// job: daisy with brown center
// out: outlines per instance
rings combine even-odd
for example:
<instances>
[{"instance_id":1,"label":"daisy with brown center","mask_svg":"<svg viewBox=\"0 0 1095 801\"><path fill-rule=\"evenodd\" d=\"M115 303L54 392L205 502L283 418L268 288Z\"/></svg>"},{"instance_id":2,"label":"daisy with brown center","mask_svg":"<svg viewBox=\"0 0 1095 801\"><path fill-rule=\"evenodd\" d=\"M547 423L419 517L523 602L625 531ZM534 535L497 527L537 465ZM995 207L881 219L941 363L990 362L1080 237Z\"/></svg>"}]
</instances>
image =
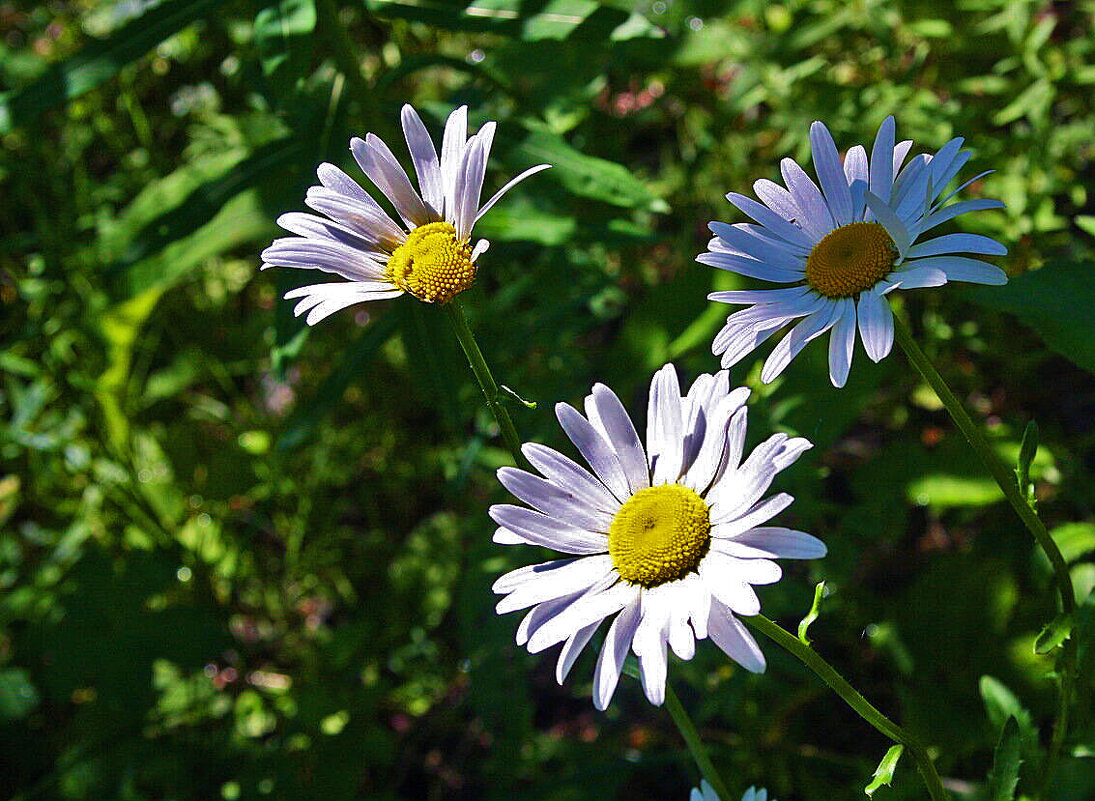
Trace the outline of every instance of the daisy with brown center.
<instances>
[{"instance_id":1,"label":"daisy with brown center","mask_svg":"<svg viewBox=\"0 0 1095 801\"><path fill-rule=\"evenodd\" d=\"M710 223L714 238L696 261L753 278L787 285L778 289L713 292L709 300L750 306L731 315L713 343L713 352L722 357L723 368L732 366L787 324L805 317L777 344L763 366L762 381L772 382L808 342L829 331L829 370L833 386L843 387L851 365L857 327L868 357L877 362L889 354L894 338L893 318L885 295L895 290L937 286L953 281L998 285L1006 283L1006 274L996 266L961 254L1005 255L1006 247L982 235L951 233L917 243L921 235L966 212L1003 207L1000 201L981 199L946 204L957 192L988 173L982 173L941 198L942 194L972 154L961 150L962 138L951 139L936 155L919 154L902 167L912 145L911 139L895 144L895 122L889 116L880 127L869 158L860 144L849 149L842 163L831 135L822 122L812 123L810 140L820 187L790 158L780 164L786 188L766 179L753 184L761 203L733 192L726 198L756 223Z\"/></svg>"},{"instance_id":2,"label":"daisy with brown center","mask_svg":"<svg viewBox=\"0 0 1095 801\"><path fill-rule=\"evenodd\" d=\"M483 207L479 204L486 166L496 123L487 121L474 136L467 135L467 106L452 111L445 126L440 157L422 121L411 106L402 107L401 122L421 192L415 190L406 172L386 144L373 134L351 140L350 150L361 169L390 202L403 224L397 223L355 180L333 164L322 163L316 171L321 185L309 188L305 203L320 214L291 213L280 216L277 224L297 235L278 239L262 252L263 268L275 266L320 270L338 275L348 280L300 287L285 294L286 299L302 298L293 311L297 315L309 312L305 322L312 326L331 314L359 302L390 298L408 293L427 303L445 303L472 285L476 275L476 260L490 245L485 239L471 244L472 226L511 188L527 177L551 166L544 164L528 169L507 183Z\"/></svg>"},{"instance_id":3,"label":"daisy with brown center","mask_svg":"<svg viewBox=\"0 0 1095 801\"><path fill-rule=\"evenodd\" d=\"M516 569L495 581L494 591L507 596L496 605L499 614L530 608L517 630L517 642L535 653L562 642L556 677L561 684L579 655L606 618L612 618L595 670L593 698L598 710L608 707L629 649L637 655L647 699L660 706L665 696L668 645L681 659L692 659L696 640L710 636L725 653L751 672L764 671L764 655L736 615L758 615L761 605L751 586L774 583L782 576L776 558L812 559L825 555L825 545L811 535L792 529L762 525L793 502L785 492L764 498L776 474L793 463L811 444L803 438L773 435L743 460L749 390L730 388L727 371L699 377L683 395L673 365L667 365L655 374L650 388L645 448L621 401L607 386L597 384L585 401L585 415L565 403L555 407L560 424L591 469L543 445L526 443L521 450L543 477L505 466L498 477L508 490L532 508L506 504L493 506L489 512L498 525L495 543L539 545L572 556Z\"/></svg>"}]
</instances>

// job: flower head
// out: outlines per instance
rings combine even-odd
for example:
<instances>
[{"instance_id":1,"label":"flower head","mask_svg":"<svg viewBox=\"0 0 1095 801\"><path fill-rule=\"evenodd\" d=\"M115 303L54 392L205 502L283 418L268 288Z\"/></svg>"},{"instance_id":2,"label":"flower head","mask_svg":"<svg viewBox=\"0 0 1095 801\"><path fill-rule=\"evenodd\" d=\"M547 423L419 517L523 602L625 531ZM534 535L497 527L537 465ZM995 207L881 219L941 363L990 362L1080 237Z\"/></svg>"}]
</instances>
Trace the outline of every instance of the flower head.
<instances>
[{"instance_id":1,"label":"flower head","mask_svg":"<svg viewBox=\"0 0 1095 801\"><path fill-rule=\"evenodd\" d=\"M350 149L359 166L395 209L402 223L397 223L355 180L333 164L322 163L316 171L321 184L310 188L304 203L324 216L295 212L282 215L277 224L297 235L278 239L262 252L263 268L275 266L322 270L349 280L311 285L288 291L285 298L302 298L293 311L297 316L308 311L307 323L312 326L331 314L359 302L384 299L408 293L425 302L444 303L473 284L477 259L490 245L485 239L471 245L472 226L510 189L525 178L550 166L545 164L528 169L510 181L480 208L480 196L496 123L487 121L474 136L467 135L467 106L452 111L445 126L440 157L420 117L410 105L404 105L400 119L419 185L418 192L388 146L373 133L351 140Z\"/></svg>"},{"instance_id":2,"label":"flower head","mask_svg":"<svg viewBox=\"0 0 1095 801\"><path fill-rule=\"evenodd\" d=\"M885 295L895 290L937 286L953 281L998 285L1006 283L1006 274L992 264L960 254L1005 255L1007 248L987 236L951 233L917 243L919 237L943 223L970 211L1004 207L999 200L976 199L945 205L957 192L988 173L982 173L941 198L942 193L970 157L970 151L961 151L962 138L951 139L936 155L919 154L902 167L912 144L911 139L895 144L895 120L889 116L880 127L869 158L861 144L849 149L842 164L833 139L823 123L814 121L809 135L820 187L790 158L780 164L786 188L766 179L753 185L760 202L732 192L726 198L756 223L710 223L714 238L697 262L786 286L776 289L713 292L709 300L750 306L729 316L712 345L725 368L738 362L785 325L805 317L777 344L763 366L762 381L772 382L808 342L829 331L829 370L833 386L841 387L846 382L858 329L868 356L877 363L891 351L894 335L893 318Z\"/></svg>"},{"instance_id":3,"label":"flower head","mask_svg":"<svg viewBox=\"0 0 1095 801\"><path fill-rule=\"evenodd\" d=\"M699 788L695 788L691 790L689 801L721 801L713 788L706 780L702 780ZM754 787L750 787L743 795L741 801L768 801L767 791L764 789L758 789ZM771 801L776 801L776 799L771 799Z\"/></svg>"},{"instance_id":4,"label":"flower head","mask_svg":"<svg viewBox=\"0 0 1095 801\"><path fill-rule=\"evenodd\" d=\"M782 573L774 558L815 558L825 555L825 545L809 533L762 525L793 502L786 492L764 497L777 473L792 464L811 445L806 439L776 433L743 460L749 390L730 388L727 371L699 377L684 395L672 364L656 372L650 387L645 447L617 395L599 383L585 400L585 415L565 403L556 405L557 420L592 470L547 447L529 442L521 450L543 477L507 466L497 472L507 490L533 508L507 504L491 506L490 514L498 524L495 543L540 545L573 556L517 569L496 580L493 591L507 596L497 604L498 614L530 608L517 630L517 642L534 653L563 642L555 673L560 684L603 620L613 618L595 668L593 699L599 710L608 707L629 649L637 655L646 696L655 705L664 702L668 645L681 659L692 659L696 640L710 636L725 653L751 672L763 672L766 660L752 636L734 615L758 615L761 605L751 586L775 583Z\"/></svg>"}]
</instances>

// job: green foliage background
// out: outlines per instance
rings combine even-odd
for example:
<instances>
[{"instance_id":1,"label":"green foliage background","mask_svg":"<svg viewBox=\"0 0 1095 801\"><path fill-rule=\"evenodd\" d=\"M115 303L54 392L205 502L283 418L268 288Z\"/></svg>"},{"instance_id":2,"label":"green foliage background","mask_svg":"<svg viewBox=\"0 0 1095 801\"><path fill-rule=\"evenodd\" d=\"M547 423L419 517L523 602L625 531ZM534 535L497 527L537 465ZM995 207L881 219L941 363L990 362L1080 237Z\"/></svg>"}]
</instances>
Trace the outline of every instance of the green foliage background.
<instances>
[{"instance_id":1,"label":"green foliage background","mask_svg":"<svg viewBox=\"0 0 1095 801\"><path fill-rule=\"evenodd\" d=\"M518 616L496 617L489 586L498 573L542 555L491 544L487 506L504 498L492 471L508 461L441 311L407 299L354 308L306 331L279 295L314 276L256 269L278 214L298 209L322 159L353 169L347 139L374 130L402 154L397 109L412 101L435 133L451 108L467 102L474 122L500 121L487 189L540 160L557 166L524 184L486 217L478 231L494 243L464 304L498 377L540 408L512 408L521 436L566 449L550 407L579 400L597 379L613 386L640 418L650 373L670 358L688 375L717 368L707 346L730 308L706 302L706 292L748 283L695 264L710 219L738 220L723 194L777 174L781 156L806 157L809 122L824 119L841 147L868 141L887 113L925 150L961 134L977 152L969 170L996 169L966 194L1005 199L1007 211L977 214L964 227L1005 241L1009 287L908 292L901 300L925 348L1011 461L1026 421L1037 419L1043 438L1034 471L1040 511L1074 566L1083 675L1069 743L1048 797L1060 801L1095 798L1095 722L1091 716L1095 566L1095 284L1092 280L1095 6L1093 2L828 0L595 3L584 0L285 0L0 2L0 220L0 795L18 799L682 799L698 779L670 721L625 677L609 712L596 714L589 699L592 655L558 688L550 654L531 657L512 644ZM927 740L956 798L1011 798L1012 773L987 780L995 751L1020 754L1019 792L1036 789L1054 710L1053 654L1036 655L1033 641L1055 612L1049 568L900 352L873 366L859 349L847 389L829 387L823 346L813 344L775 386L759 386L756 358L734 369L734 382L753 385L752 437L795 431L818 444L782 481L797 500L783 520L823 537L831 554L761 591L766 613L793 628L823 578L831 591L811 632L815 646L883 710ZM707 642L669 674L733 789L762 783L785 801L859 797L889 744L770 643L768 674L748 677ZM878 800L924 797L907 760Z\"/></svg>"}]
</instances>

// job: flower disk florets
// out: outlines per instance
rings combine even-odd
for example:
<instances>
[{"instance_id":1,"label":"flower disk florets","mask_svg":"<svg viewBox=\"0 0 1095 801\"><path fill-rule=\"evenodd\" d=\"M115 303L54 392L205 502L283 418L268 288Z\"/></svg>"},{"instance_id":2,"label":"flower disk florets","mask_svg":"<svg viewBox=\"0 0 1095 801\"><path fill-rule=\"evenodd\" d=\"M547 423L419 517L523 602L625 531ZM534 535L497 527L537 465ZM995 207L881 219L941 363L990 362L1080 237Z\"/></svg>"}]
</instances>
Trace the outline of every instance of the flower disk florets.
<instances>
[{"instance_id":1,"label":"flower disk florets","mask_svg":"<svg viewBox=\"0 0 1095 801\"><path fill-rule=\"evenodd\" d=\"M829 233L813 247L806 261L805 274L807 284L821 295L830 298L855 297L873 287L892 271L898 254L891 237L882 225L872 222L855 222L837 228Z\"/></svg>"},{"instance_id":2,"label":"flower disk florets","mask_svg":"<svg viewBox=\"0 0 1095 801\"><path fill-rule=\"evenodd\" d=\"M415 228L391 255L387 267L387 279L397 287L425 302L444 303L473 285L476 274L476 266L472 259L472 250L468 241L459 239L454 226L446 222L433 222Z\"/></svg>"},{"instance_id":3,"label":"flower disk florets","mask_svg":"<svg viewBox=\"0 0 1095 801\"><path fill-rule=\"evenodd\" d=\"M629 498L614 516L609 533L609 552L615 567L625 581L648 588L681 579L695 570L710 547L710 516L708 506L695 491L678 483L641 489Z\"/></svg>"}]
</instances>

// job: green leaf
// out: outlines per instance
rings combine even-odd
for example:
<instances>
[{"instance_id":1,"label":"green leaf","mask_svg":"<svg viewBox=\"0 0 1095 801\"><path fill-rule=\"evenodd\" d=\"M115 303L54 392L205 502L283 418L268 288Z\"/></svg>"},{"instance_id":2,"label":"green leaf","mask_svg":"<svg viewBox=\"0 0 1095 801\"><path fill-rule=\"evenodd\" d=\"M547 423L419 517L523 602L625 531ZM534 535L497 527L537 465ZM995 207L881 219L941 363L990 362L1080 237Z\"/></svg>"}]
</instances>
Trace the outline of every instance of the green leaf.
<instances>
[{"instance_id":1,"label":"green leaf","mask_svg":"<svg viewBox=\"0 0 1095 801\"><path fill-rule=\"evenodd\" d=\"M882 786L890 786L899 760L903 752L904 746L897 743L889 749L874 772L872 781L863 790L868 796L872 796Z\"/></svg>"},{"instance_id":2,"label":"green leaf","mask_svg":"<svg viewBox=\"0 0 1095 801\"><path fill-rule=\"evenodd\" d=\"M255 17L254 30L255 44L260 54L263 72L267 77L282 93L286 93L298 79L304 76L311 61L317 16L314 0L269 0Z\"/></svg>"},{"instance_id":3,"label":"green leaf","mask_svg":"<svg viewBox=\"0 0 1095 801\"><path fill-rule=\"evenodd\" d=\"M1031 419L1026 426L1022 439L1015 472L1020 490L1033 509L1036 500L1033 491L1033 486L1030 480L1030 468L1035 458L1038 448L1039 432L1037 422Z\"/></svg>"},{"instance_id":4,"label":"green leaf","mask_svg":"<svg viewBox=\"0 0 1095 801\"><path fill-rule=\"evenodd\" d=\"M807 635L809 626L819 617L819 609L821 600L826 596L826 583L823 581L816 584L813 602L809 611L799 624L797 632L798 639L808 646L812 644Z\"/></svg>"},{"instance_id":5,"label":"green leaf","mask_svg":"<svg viewBox=\"0 0 1095 801\"><path fill-rule=\"evenodd\" d=\"M90 43L78 53L53 67L41 78L23 88L0 95L0 134L7 134L14 126L30 124L42 111L65 103L111 79L122 67L142 56L156 45L179 31L219 5L215 0L170 0L156 6L128 23L107 38Z\"/></svg>"},{"instance_id":6,"label":"green leaf","mask_svg":"<svg viewBox=\"0 0 1095 801\"><path fill-rule=\"evenodd\" d=\"M1016 277L1003 287L979 287L966 290L966 294L977 303L1014 314L1023 323L1034 330L1052 348L1089 372L1095 373L1095 316L1090 313L1095 304L1095 283L1092 279L1095 263L1089 262L1055 262Z\"/></svg>"},{"instance_id":7,"label":"green leaf","mask_svg":"<svg viewBox=\"0 0 1095 801\"><path fill-rule=\"evenodd\" d=\"M1019 769L1022 762L1020 728L1015 718L1010 716L1003 726L999 740L994 752L994 763L989 779L989 800L994 801L1010 801L1014 799L1019 777Z\"/></svg>"},{"instance_id":8,"label":"green leaf","mask_svg":"<svg viewBox=\"0 0 1095 801\"><path fill-rule=\"evenodd\" d=\"M1038 747L1038 734L1030 713L1012 691L995 677L985 675L980 678L980 691L990 723L994 730L1002 728L1009 718L1014 718L1018 725L1024 754L1036 754Z\"/></svg>"},{"instance_id":9,"label":"green leaf","mask_svg":"<svg viewBox=\"0 0 1095 801\"><path fill-rule=\"evenodd\" d=\"M1034 646L1034 652L1042 655L1047 654L1056 648L1069 638L1074 624L1072 615L1062 613L1057 615L1052 621L1045 626L1036 639Z\"/></svg>"},{"instance_id":10,"label":"green leaf","mask_svg":"<svg viewBox=\"0 0 1095 801\"><path fill-rule=\"evenodd\" d=\"M571 146L559 136L545 130L530 132L521 142L507 152L507 161L530 166L547 162L554 167L543 177L557 181L572 194L627 208L640 208L661 212L668 211L668 206L649 186L635 176L633 171L615 162L584 154Z\"/></svg>"},{"instance_id":11,"label":"green leaf","mask_svg":"<svg viewBox=\"0 0 1095 801\"><path fill-rule=\"evenodd\" d=\"M548 39L559 40L569 38L599 41L621 41L639 37L662 38L665 32L637 14L589 0L550 0L546 2L528 3L523 0L479 0L475 2L461 2L457 0L366 0L366 7L377 16L412 20L451 30L490 32L529 41Z\"/></svg>"},{"instance_id":12,"label":"green leaf","mask_svg":"<svg viewBox=\"0 0 1095 801\"><path fill-rule=\"evenodd\" d=\"M1072 564L1086 555L1095 551L1095 523L1089 522L1071 522L1053 528L1050 533L1061 552L1067 564Z\"/></svg>"}]
</instances>

